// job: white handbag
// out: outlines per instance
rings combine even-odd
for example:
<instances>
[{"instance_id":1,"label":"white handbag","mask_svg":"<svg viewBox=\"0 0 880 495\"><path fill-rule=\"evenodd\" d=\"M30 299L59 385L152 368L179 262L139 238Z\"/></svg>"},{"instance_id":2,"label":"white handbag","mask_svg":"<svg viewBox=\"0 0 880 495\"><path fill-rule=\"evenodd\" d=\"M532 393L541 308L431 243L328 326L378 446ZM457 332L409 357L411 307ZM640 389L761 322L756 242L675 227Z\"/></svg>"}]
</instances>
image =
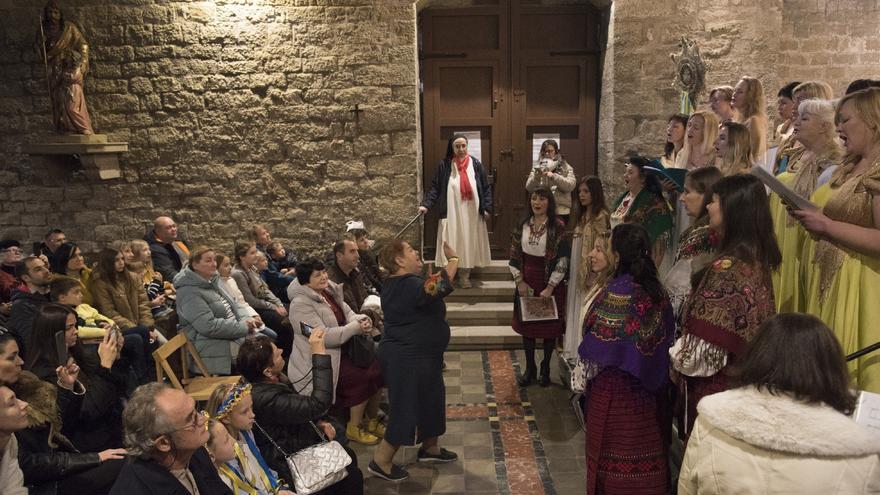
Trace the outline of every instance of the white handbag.
<instances>
[{"instance_id":1,"label":"white handbag","mask_svg":"<svg viewBox=\"0 0 880 495\"><path fill-rule=\"evenodd\" d=\"M323 442L302 449L293 454L287 454L265 431L258 423L254 423L257 427L276 449L284 455L293 479L294 489L298 495L306 495L318 492L344 479L348 474L346 467L351 464L352 460L341 444L336 441L328 441L324 434L313 422L309 422Z\"/></svg>"}]
</instances>

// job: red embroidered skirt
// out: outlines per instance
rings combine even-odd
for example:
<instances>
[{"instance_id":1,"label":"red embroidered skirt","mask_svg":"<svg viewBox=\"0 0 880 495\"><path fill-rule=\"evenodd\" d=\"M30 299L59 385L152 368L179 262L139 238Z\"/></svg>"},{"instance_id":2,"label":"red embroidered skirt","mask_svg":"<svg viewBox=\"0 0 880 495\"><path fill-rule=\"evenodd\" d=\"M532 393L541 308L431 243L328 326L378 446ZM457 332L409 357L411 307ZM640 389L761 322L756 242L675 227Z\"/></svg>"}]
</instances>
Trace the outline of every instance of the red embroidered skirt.
<instances>
[{"instance_id":1,"label":"red embroidered skirt","mask_svg":"<svg viewBox=\"0 0 880 495\"><path fill-rule=\"evenodd\" d=\"M729 388L727 377L722 370L710 377L696 377L682 376L675 410L678 415L679 437L686 443L693 428L697 414L697 404L705 396L724 391ZM686 417L681 417L682 413L686 413Z\"/></svg>"},{"instance_id":2,"label":"red embroidered skirt","mask_svg":"<svg viewBox=\"0 0 880 495\"><path fill-rule=\"evenodd\" d=\"M521 317L518 293L515 293L514 315L512 325L513 329L524 337L545 339L561 337L565 331L565 323L564 319L565 313L566 288L564 284L560 284L554 289L553 296L556 302L559 319L550 321L526 322L519 321ZM522 273L523 279L534 291L536 296L547 287L545 277L545 258L530 255L523 253Z\"/></svg>"},{"instance_id":3,"label":"red embroidered skirt","mask_svg":"<svg viewBox=\"0 0 880 495\"><path fill-rule=\"evenodd\" d=\"M340 358L340 367L337 384L335 405L339 407L352 407L365 401L385 386L378 359L375 359L368 369L356 367L343 352Z\"/></svg>"},{"instance_id":4,"label":"red embroidered skirt","mask_svg":"<svg viewBox=\"0 0 880 495\"><path fill-rule=\"evenodd\" d=\"M622 371L611 368L603 371L589 383L585 401L587 476L587 493L591 495L605 494L644 495L669 493L670 485L667 460L669 440L671 435L671 419L666 391L654 395L644 389L634 377Z\"/></svg>"}]
</instances>

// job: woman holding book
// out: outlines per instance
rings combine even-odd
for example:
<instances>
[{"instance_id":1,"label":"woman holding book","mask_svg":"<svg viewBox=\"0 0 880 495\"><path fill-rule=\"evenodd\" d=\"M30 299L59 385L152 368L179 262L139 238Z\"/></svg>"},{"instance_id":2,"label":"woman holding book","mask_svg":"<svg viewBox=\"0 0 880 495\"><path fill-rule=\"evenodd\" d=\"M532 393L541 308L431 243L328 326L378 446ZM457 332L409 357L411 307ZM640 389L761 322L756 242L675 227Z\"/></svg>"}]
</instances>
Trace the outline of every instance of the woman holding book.
<instances>
[{"instance_id":1,"label":"woman holding book","mask_svg":"<svg viewBox=\"0 0 880 495\"><path fill-rule=\"evenodd\" d=\"M526 369L518 379L518 384L524 387L532 384L536 378L535 347L537 338L543 339L543 359L541 363L540 385L547 387L550 383L550 361L557 338L563 335L565 328L565 311L566 289L563 283L568 271L570 245L567 239L564 222L557 218L553 194L547 189L540 188L532 192L530 198L530 213L514 229L511 241L509 268L516 285L514 308L513 329L523 337L526 361ZM524 322L522 317L521 298L532 296L554 299L558 318L551 320Z\"/></svg>"},{"instance_id":2,"label":"woman holding book","mask_svg":"<svg viewBox=\"0 0 880 495\"><path fill-rule=\"evenodd\" d=\"M872 88L845 95L838 104L835 117L838 135L844 143L846 156L829 181L817 189L810 198L821 210L800 210L792 213L811 235L801 256L804 262L801 273L805 290L806 312L817 315L835 332L846 353L854 352L880 340L880 269L880 88ZM857 389L880 392L880 362L875 353L849 363L850 371L855 376Z\"/></svg>"}]
</instances>

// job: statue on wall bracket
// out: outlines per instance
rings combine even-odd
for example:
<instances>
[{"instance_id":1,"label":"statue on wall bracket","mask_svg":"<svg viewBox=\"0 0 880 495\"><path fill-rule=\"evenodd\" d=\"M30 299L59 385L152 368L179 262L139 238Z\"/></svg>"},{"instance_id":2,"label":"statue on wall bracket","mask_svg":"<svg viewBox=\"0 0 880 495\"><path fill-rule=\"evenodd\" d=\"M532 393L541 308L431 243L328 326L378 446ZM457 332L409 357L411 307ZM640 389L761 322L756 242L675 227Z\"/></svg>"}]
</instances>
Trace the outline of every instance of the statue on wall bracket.
<instances>
[{"instance_id":1,"label":"statue on wall bracket","mask_svg":"<svg viewBox=\"0 0 880 495\"><path fill-rule=\"evenodd\" d=\"M66 20L56 0L49 0L42 10L39 35L39 48L46 72L55 130L60 133L68 133L90 135L94 133L86 103L83 85L85 76L89 68L89 46L80 29L72 21Z\"/></svg>"},{"instance_id":2,"label":"statue on wall bracket","mask_svg":"<svg viewBox=\"0 0 880 495\"><path fill-rule=\"evenodd\" d=\"M702 59L699 48L696 41L690 38L682 37L679 43L679 52L670 55L674 64L675 76L672 86L681 92L680 112L689 115L694 111L700 95L703 91L705 86L705 75L708 68L706 63Z\"/></svg>"}]
</instances>

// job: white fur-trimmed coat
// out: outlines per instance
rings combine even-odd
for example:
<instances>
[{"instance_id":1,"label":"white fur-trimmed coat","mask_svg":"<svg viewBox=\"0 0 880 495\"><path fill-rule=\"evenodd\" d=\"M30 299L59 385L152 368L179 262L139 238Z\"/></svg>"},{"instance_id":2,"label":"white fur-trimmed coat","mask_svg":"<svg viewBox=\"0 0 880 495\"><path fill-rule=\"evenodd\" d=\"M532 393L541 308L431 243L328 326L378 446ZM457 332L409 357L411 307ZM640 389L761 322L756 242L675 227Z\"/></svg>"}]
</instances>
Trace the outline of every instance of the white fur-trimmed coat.
<instances>
[{"instance_id":1,"label":"white fur-trimmed coat","mask_svg":"<svg viewBox=\"0 0 880 495\"><path fill-rule=\"evenodd\" d=\"M679 478L678 493L682 495L699 494L775 494L880 494L880 437L827 405L803 403L785 395L775 396L748 386L707 396L698 405L699 414L688 444Z\"/></svg>"}]
</instances>

